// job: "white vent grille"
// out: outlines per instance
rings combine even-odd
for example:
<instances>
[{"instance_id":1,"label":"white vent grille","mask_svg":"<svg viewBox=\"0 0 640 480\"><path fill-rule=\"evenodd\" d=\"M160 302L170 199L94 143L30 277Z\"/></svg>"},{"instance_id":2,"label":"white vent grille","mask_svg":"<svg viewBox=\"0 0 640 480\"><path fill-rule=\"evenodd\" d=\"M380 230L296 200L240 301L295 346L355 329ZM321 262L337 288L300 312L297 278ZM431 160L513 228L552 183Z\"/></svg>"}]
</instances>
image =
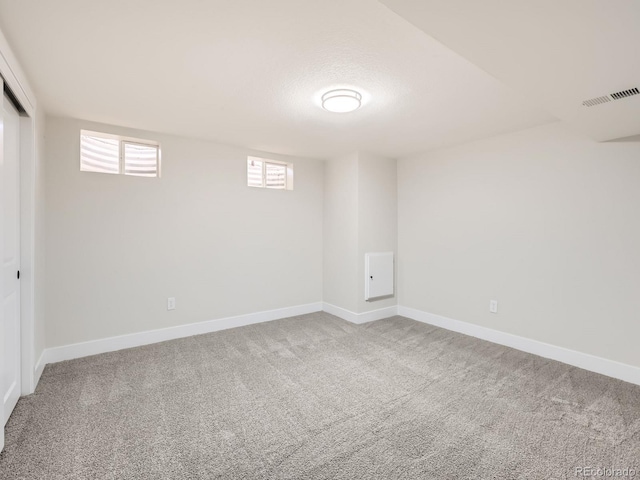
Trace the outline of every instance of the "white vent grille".
<instances>
[{"instance_id":1,"label":"white vent grille","mask_svg":"<svg viewBox=\"0 0 640 480\"><path fill-rule=\"evenodd\" d=\"M604 103L610 102L612 100L607 96L600 96L602 97L598 97L584 101L583 104L585 106L590 107Z\"/></svg>"}]
</instances>

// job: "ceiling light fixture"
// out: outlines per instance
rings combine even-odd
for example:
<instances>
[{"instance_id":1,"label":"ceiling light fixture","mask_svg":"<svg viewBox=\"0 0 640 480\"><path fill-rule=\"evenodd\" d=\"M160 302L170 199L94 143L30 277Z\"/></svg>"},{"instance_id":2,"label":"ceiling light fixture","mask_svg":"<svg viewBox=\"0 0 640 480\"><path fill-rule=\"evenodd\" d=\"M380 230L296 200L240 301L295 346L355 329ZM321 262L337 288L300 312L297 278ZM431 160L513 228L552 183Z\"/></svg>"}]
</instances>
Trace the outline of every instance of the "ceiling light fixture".
<instances>
[{"instance_id":1,"label":"ceiling light fixture","mask_svg":"<svg viewBox=\"0 0 640 480\"><path fill-rule=\"evenodd\" d=\"M349 89L337 89L326 92L322 97L322 107L326 110L336 113L346 113L351 112L357 109L361 106L362 96L359 92Z\"/></svg>"}]
</instances>

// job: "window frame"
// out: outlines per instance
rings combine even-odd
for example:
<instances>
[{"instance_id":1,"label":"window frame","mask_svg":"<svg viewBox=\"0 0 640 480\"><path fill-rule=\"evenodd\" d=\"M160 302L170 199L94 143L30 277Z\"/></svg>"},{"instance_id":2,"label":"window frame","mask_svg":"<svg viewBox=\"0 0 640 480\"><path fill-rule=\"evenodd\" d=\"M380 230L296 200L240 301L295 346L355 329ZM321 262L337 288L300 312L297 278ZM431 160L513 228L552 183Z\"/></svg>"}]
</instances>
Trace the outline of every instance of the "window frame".
<instances>
[{"instance_id":1,"label":"window frame","mask_svg":"<svg viewBox=\"0 0 640 480\"><path fill-rule=\"evenodd\" d=\"M121 175L129 177L161 178L161 148L160 143L152 140L143 139L89 130L80 129L80 150L79 154L80 166L80 171L86 173L103 173L111 175ZM82 136L94 137L118 141L118 173L97 172L88 170L83 170L82 159ZM137 145L149 147L154 147L156 151L156 176L127 174L125 166L125 144Z\"/></svg>"},{"instance_id":2,"label":"window frame","mask_svg":"<svg viewBox=\"0 0 640 480\"><path fill-rule=\"evenodd\" d=\"M285 191L289 191L293 190L293 164L291 163L260 157L248 155L247 158L247 186L251 188L259 188L267 190ZM284 188L268 187L266 183L266 173L268 164L285 168ZM248 179L248 170L250 161L258 161L262 163L262 181L261 185L250 185Z\"/></svg>"}]
</instances>

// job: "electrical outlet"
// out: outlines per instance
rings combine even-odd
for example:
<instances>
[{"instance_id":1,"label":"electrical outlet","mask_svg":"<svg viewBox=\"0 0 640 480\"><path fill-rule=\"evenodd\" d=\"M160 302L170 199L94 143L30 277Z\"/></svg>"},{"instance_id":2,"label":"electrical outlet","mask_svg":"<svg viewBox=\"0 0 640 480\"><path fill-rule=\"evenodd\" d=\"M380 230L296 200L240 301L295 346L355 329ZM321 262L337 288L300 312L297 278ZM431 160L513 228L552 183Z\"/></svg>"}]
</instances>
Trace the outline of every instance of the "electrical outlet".
<instances>
[{"instance_id":1,"label":"electrical outlet","mask_svg":"<svg viewBox=\"0 0 640 480\"><path fill-rule=\"evenodd\" d=\"M490 302L489 309L490 313L498 313L498 301L496 300L490 300Z\"/></svg>"},{"instance_id":2,"label":"electrical outlet","mask_svg":"<svg viewBox=\"0 0 640 480\"><path fill-rule=\"evenodd\" d=\"M169 297L167 303L167 310L174 310L176 307L176 302L174 297Z\"/></svg>"}]
</instances>

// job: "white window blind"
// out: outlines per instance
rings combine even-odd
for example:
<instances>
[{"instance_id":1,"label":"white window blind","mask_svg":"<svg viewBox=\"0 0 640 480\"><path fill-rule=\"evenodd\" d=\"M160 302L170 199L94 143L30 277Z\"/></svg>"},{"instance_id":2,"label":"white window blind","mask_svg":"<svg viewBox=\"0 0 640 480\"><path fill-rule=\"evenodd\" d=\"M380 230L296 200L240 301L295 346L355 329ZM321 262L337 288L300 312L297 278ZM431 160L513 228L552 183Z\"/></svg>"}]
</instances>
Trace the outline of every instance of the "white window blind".
<instances>
[{"instance_id":1,"label":"white window blind","mask_svg":"<svg viewBox=\"0 0 640 480\"><path fill-rule=\"evenodd\" d=\"M120 174L148 177L159 177L160 147L155 142L124 137L97 132L83 131L80 136L81 143L80 162L81 171L101 173Z\"/></svg>"},{"instance_id":2,"label":"white window blind","mask_svg":"<svg viewBox=\"0 0 640 480\"><path fill-rule=\"evenodd\" d=\"M286 165L280 164L269 163L265 162L265 184L266 188L281 189L286 189Z\"/></svg>"},{"instance_id":3,"label":"white window blind","mask_svg":"<svg viewBox=\"0 0 640 480\"><path fill-rule=\"evenodd\" d=\"M119 141L115 139L86 135L81 135L81 171L116 174L120 173L120 164Z\"/></svg>"},{"instance_id":4,"label":"white window blind","mask_svg":"<svg viewBox=\"0 0 640 480\"><path fill-rule=\"evenodd\" d=\"M247 186L283 190L293 190L293 164L274 161L257 157L248 157L247 162Z\"/></svg>"},{"instance_id":5,"label":"white window blind","mask_svg":"<svg viewBox=\"0 0 640 480\"><path fill-rule=\"evenodd\" d=\"M157 177L158 155L158 146L154 145L149 145L127 142L123 142L124 152L124 173L127 175L132 175L150 177Z\"/></svg>"},{"instance_id":6,"label":"white window blind","mask_svg":"<svg viewBox=\"0 0 640 480\"><path fill-rule=\"evenodd\" d=\"M248 186L257 187L263 187L263 162L257 159L253 159L249 158L248 163L247 172Z\"/></svg>"}]
</instances>

